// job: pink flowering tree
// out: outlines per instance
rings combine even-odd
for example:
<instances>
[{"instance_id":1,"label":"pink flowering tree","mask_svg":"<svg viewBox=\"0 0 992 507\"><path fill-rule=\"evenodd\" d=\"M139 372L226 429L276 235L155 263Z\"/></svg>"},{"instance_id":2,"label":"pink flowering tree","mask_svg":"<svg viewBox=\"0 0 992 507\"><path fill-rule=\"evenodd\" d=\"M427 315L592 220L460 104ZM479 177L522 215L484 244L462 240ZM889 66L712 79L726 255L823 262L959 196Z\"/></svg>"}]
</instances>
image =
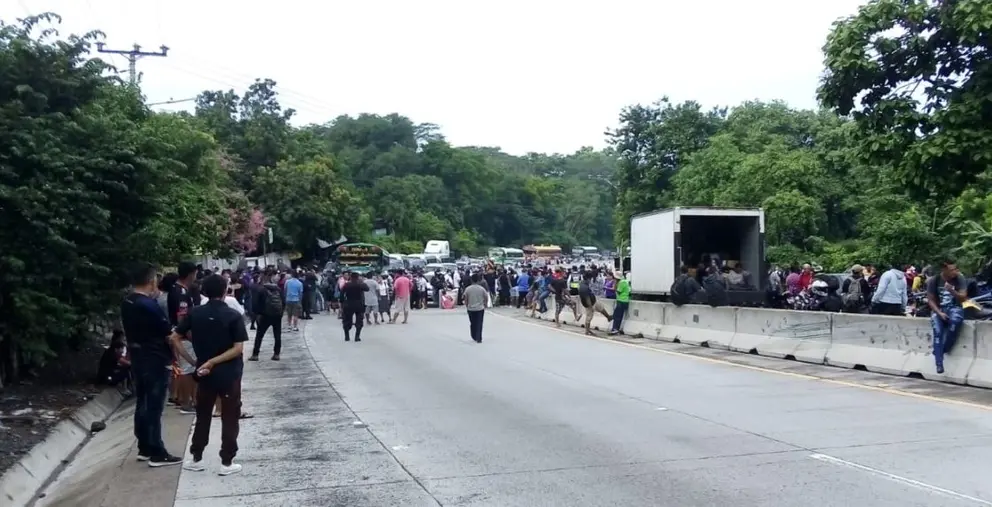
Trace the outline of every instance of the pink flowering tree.
<instances>
[{"instance_id":1,"label":"pink flowering tree","mask_svg":"<svg viewBox=\"0 0 992 507\"><path fill-rule=\"evenodd\" d=\"M266 218L262 211L256 208L244 209L228 209L230 227L226 236L225 246L229 248L236 254L245 254L256 250L260 236L265 232Z\"/></svg>"}]
</instances>

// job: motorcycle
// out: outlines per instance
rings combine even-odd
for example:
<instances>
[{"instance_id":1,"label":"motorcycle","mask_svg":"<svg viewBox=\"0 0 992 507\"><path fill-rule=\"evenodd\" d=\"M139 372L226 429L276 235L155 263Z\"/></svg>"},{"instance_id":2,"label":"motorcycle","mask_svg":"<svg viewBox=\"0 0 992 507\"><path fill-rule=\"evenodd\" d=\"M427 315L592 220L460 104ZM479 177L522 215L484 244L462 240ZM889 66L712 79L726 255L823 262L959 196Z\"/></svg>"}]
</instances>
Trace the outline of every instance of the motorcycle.
<instances>
[{"instance_id":1,"label":"motorcycle","mask_svg":"<svg viewBox=\"0 0 992 507\"><path fill-rule=\"evenodd\" d=\"M992 292L985 292L985 293L970 299L962 303L966 320L992 321Z\"/></svg>"}]
</instances>

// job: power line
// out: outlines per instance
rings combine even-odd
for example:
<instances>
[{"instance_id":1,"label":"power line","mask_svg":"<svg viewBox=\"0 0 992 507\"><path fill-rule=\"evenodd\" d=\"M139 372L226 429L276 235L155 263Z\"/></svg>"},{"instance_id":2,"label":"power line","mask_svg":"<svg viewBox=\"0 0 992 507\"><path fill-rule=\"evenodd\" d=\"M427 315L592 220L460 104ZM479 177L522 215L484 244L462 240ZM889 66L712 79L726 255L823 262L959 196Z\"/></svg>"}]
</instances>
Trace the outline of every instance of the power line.
<instances>
[{"instance_id":1,"label":"power line","mask_svg":"<svg viewBox=\"0 0 992 507\"><path fill-rule=\"evenodd\" d=\"M196 96L191 98L181 99L172 99L165 101L158 102L146 104L148 107L152 106L165 105L181 103L196 101Z\"/></svg>"},{"instance_id":2,"label":"power line","mask_svg":"<svg viewBox=\"0 0 992 507\"><path fill-rule=\"evenodd\" d=\"M237 82L244 81L252 82L260 76L253 75L226 67L220 62L208 60L200 58L195 55L184 55L184 58L192 61L218 75L225 75ZM295 97L295 101L308 103L314 106L331 111L340 111L344 108L341 105L333 106L321 99L286 87L285 84L277 84L276 88L282 97L290 96Z\"/></svg>"},{"instance_id":3,"label":"power line","mask_svg":"<svg viewBox=\"0 0 992 507\"><path fill-rule=\"evenodd\" d=\"M166 57L168 53L169 48L165 45L160 46L160 51L154 52L141 51L141 46L134 44L132 50L111 50L105 49L105 44L102 42L97 42L96 44L98 53L115 54L124 55L128 61L129 65L129 80L132 85L137 84L137 78L136 63L139 58L151 56L156 57Z\"/></svg>"},{"instance_id":4,"label":"power line","mask_svg":"<svg viewBox=\"0 0 992 507\"><path fill-rule=\"evenodd\" d=\"M285 90L278 85L273 89L280 94L279 103L284 108L292 108L299 112L307 112L323 116L332 116L340 114L340 110L336 110L325 104L303 98L285 94ZM165 64L171 68L180 72L222 85L229 88L236 89L246 88L248 85L240 84L235 84L230 80L220 77L220 78L203 74L182 66L173 64Z\"/></svg>"}]
</instances>

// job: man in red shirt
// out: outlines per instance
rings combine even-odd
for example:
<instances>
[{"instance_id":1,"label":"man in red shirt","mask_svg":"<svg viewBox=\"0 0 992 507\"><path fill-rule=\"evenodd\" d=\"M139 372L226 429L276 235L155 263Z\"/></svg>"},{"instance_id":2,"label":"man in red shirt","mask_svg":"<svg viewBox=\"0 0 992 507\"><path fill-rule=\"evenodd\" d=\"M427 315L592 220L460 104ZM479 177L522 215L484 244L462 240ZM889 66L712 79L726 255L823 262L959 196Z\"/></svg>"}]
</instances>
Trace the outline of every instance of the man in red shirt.
<instances>
[{"instance_id":1,"label":"man in red shirt","mask_svg":"<svg viewBox=\"0 0 992 507\"><path fill-rule=\"evenodd\" d=\"M394 313L389 323L395 323L401 312L403 313L403 324L407 323L410 307L410 299L412 288L412 282L405 272L400 272L394 282L393 286L395 298L394 303Z\"/></svg>"}]
</instances>

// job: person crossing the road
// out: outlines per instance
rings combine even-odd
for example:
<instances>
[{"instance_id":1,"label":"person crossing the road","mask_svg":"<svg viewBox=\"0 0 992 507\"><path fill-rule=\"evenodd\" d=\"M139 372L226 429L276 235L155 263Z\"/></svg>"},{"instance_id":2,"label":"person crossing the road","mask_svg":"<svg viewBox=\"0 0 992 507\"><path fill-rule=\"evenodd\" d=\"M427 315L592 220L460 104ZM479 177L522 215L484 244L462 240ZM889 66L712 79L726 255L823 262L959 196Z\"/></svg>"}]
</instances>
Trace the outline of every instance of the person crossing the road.
<instances>
[{"instance_id":1,"label":"person crossing the road","mask_svg":"<svg viewBox=\"0 0 992 507\"><path fill-rule=\"evenodd\" d=\"M274 341L272 361L278 361L281 350L282 317L284 309L282 294L275 280L275 274L270 272L263 276L267 279L256 293L253 307L257 313L257 327L254 339L253 349L249 361L258 361L262 342L267 331L271 328Z\"/></svg>"},{"instance_id":2,"label":"person crossing the road","mask_svg":"<svg viewBox=\"0 0 992 507\"><path fill-rule=\"evenodd\" d=\"M390 323L395 323L401 312L403 315L403 324L407 323L409 314L411 307L411 294L413 287L413 283L405 272L400 272L393 283L394 297L394 308Z\"/></svg>"},{"instance_id":3,"label":"person crossing the road","mask_svg":"<svg viewBox=\"0 0 992 507\"><path fill-rule=\"evenodd\" d=\"M365 295L369 290L369 286L364 283L358 273L352 272L349 278L342 289L342 318L345 337L345 341L351 341L350 332L353 326L355 329L355 342L361 342L361 331L364 325L365 312L366 304Z\"/></svg>"},{"instance_id":4,"label":"person crossing the road","mask_svg":"<svg viewBox=\"0 0 992 507\"><path fill-rule=\"evenodd\" d=\"M472 339L477 343L482 343L482 333L485 310L489 302L490 295L488 291L482 284L482 277L478 272L471 275L472 284L464 289L464 299L470 325L470 334Z\"/></svg>"}]
</instances>

